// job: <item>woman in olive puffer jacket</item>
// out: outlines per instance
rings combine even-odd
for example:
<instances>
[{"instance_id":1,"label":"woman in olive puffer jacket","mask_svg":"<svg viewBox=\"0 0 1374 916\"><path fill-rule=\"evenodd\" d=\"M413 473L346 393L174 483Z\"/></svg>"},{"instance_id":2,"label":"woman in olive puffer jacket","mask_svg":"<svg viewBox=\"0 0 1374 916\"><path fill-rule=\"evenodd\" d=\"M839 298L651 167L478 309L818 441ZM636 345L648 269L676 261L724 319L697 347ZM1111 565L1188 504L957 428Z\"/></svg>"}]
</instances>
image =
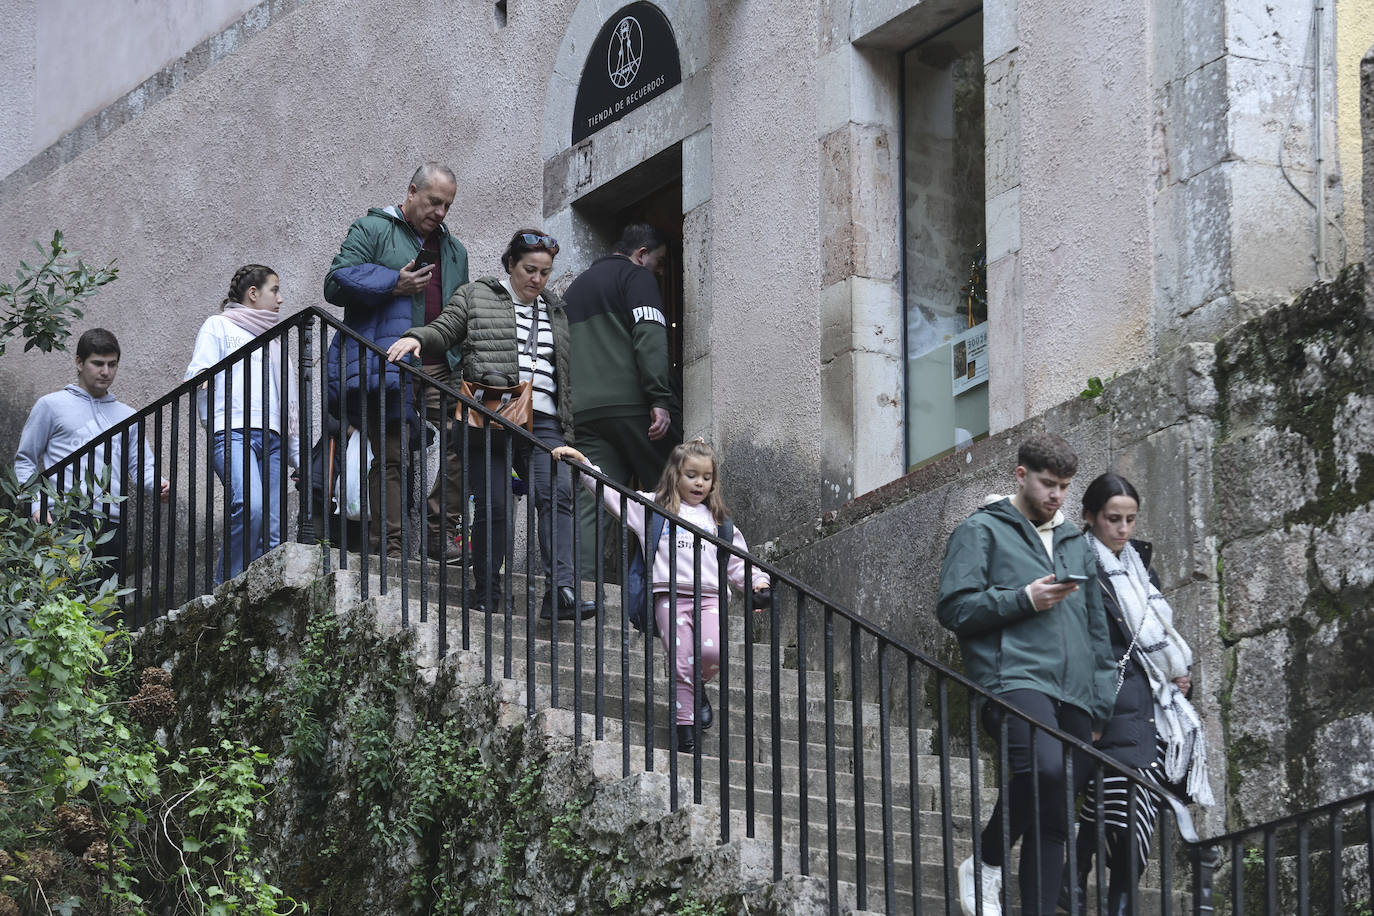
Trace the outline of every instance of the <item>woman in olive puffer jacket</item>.
<instances>
[{"instance_id":1,"label":"woman in olive puffer jacket","mask_svg":"<svg viewBox=\"0 0 1374 916\"><path fill-rule=\"evenodd\" d=\"M550 449L573 442L567 320L561 299L545 290L558 248L558 241L536 229L517 230L502 257L506 278L484 277L457 289L439 316L427 325L410 328L387 352L392 362L416 354L437 355L456 345L462 353L459 368L465 382L506 388L527 380L532 383L533 436ZM537 515L540 553L547 586L542 616L553 617L556 599L558 620L595 614L593 602L578 602L572 557L571 483L566 464L552 462L548 451L534 448L530 440L517 436L512 443L513 467L530 484ZM493 426L490 450L484 434L471 434L467 458L470 486L475 502L472 539L476 607L495 611L504 592L499 579L504 564L510 513L504 432Z\"/></svg>"}]
</instances>

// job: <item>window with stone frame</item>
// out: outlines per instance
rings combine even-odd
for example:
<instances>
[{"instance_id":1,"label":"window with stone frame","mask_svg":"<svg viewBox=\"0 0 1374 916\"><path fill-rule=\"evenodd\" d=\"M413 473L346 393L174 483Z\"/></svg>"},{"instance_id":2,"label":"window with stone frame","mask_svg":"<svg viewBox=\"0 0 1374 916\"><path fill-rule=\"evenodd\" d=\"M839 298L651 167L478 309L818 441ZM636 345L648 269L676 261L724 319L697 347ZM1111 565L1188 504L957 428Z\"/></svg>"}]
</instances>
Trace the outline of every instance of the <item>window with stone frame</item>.
<instances>
[{"instance_id":1,"label":"window with stone frame","mask_svg":"<svg viewBox=\"0 0 1374 916\"><path fill-rule=\"evenodd\" d=\"M902 56L902 207L905 328L906 462L909 469L945 456L989 434L985 256L985 170L983 17L980 11L910 48Z\"/></svg>"}]
</instances>

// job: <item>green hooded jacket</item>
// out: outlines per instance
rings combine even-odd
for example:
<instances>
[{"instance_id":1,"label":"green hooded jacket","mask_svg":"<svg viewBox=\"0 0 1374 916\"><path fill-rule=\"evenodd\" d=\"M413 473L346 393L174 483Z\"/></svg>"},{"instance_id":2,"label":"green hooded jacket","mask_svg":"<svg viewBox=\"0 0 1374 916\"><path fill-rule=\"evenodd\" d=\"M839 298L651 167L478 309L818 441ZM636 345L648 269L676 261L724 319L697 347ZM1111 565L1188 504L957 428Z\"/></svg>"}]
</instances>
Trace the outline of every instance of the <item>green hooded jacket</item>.
<instances>
[{"instance_id":1,"label":"green hooded jacket","mask_svg":"<svg viewBox=\"0 0 1374 916\"><path fill-rule=\"evenodd\" d=\"M1114 700L1115 666L1097 575L1097 562L1079 528L1064 522L1053 529L1053 564L1034 525L1005 498L980 508L958 526L949 539L942 568L937 613L941 625L957 634L967 675L988 691L999 695L1017 689L1032 689L1085 710L1091 717L1098 732L1109 718ZM1024 590L1029 583L1052 573L1087 576L1077 591L1044 612L1036 612Z\"/></svg>"}]
</instances>

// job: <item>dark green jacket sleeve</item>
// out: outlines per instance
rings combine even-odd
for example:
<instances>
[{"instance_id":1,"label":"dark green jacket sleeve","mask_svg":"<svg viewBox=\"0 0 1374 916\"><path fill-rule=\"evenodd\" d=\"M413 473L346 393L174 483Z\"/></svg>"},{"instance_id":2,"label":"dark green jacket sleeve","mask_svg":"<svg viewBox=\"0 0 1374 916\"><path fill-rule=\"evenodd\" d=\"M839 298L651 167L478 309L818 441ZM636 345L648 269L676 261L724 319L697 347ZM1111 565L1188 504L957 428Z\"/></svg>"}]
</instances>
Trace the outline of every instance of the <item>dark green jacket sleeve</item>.
<instances>
[{"instance_id":1,"label":"dark green jacket sleeve","mask_svg":"<svg viewBox=\"0 0 1374 916\"><path fill-rule=\"evenodd\" d=\"M641 320L632 327L632 337L639 384L650 406L668 409L671 403L670 368L667 328L657 321Z\"/></svg>"},{"instance_id":2,"label":"dark green jacket sleeve","mask_svg":"<svg viewBox=\"0 0 1374 916\"><path fill-rule=\"evenodd\" d=\"M950 537L941 571L937 616L942 625L961 637L975 636L1002 627L1036 613L1025 593L1024 583L1018 588L989 585L988 563L991 552L991 534L984 525L966 522L957 527Z\"/></svg>"},{"instance_id":3,"label":"dark green jacket sleeve","mask_svg":"<svg viewBox=\"0 0 1374 916\"><path fill-rule=\"evenodd\" d=\"M466 284L456 289L436 319L428 324L408 329L403 336L413 337L421 342L423 356L436 358L450 349L460 346L466 337L472 284Z\"/></svg>"},{"instance_id":4,"label":"dark green jacket sleeve","mask_svg":"<svg viewBox=\"0 0 1374 916\"><path fill-rule=\"evenodd\" d=\"M1096 564L1092 564L1089 581L1084 585L1090 644L1093 652L1094 671L1093 676L1094 697L1092 707L1088 709L1094 722L1093 731L1102 732L1111 715L1116 700L1116 663L1110 637L1108 617L1103 605L1102 590L1097 574Z\"/></svg>"}]
</instances>

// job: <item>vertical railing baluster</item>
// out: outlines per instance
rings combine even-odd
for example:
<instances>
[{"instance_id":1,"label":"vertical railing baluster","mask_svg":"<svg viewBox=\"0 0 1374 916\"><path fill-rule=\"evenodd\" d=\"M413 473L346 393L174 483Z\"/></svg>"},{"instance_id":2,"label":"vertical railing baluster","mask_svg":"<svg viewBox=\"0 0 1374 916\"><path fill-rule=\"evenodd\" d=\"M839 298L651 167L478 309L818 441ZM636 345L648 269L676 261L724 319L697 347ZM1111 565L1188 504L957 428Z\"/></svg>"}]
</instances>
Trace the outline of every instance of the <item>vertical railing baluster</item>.
<instances>
[{"instance_id":1,"label":"vertical railing baluster","mask_svg":"<svg viewBox=\"0 0 1374 916\"><path fill-rule=\"evenodd\" d=\"M1296 825L1298 850L1297 861L1297 896L1298 916L1310 916L1310 890L1309 885L1310 873L1309 869L1310 841L1307 820L1299 818Z\"/></svg>"},{"instance_id":2,"label":"vertical railing baluster","mask_svg":"<svg viewBox=\"0 0 1374 916\"><path fill-rule=\"evenodd\" d=\"M448 651L447 622L448 598L448 552L456 537L462 536L462 524L458 532L449 531L448 526L450 499L457 500L459 493L448 494L449 463L455 460L449 450L456 445L451 440L450 432L452 419L448 392L438 388L436 395L438 402L438 446L440 458L436 471L439 500L437 525L441 535L437 573L436 600L439 658L446 658ZM461 565L458 574L463 575Z\"/></svg>"},{"instance_id":3,"label":"vertical railing baluster","mask_svg":"<svg viewBox=\"0 0 1374 916\"><path fill-rule=\"evenodd\" d=\"M666 620L667 635L666 668L668 673L665 691L666 700L665 705L668 725L670 810L678 810L678 765L677 755L680 749L676 727L677 683L676 673L677 645L678 584L677 525L670 518L665 525L669 533L669 583Z\"/></svg>"},{"instance_id":4,"label":"vertical railing baluster","mask_svg":"<svg viewBox=\"0 0 1374 916\"><path fill-rule=\"evenodd\" d=\"M176 523L176 512L178 500L179 430L179 397L169 404L170 426L169 432L171 444L170 465L167 470L169 492L165 515L164 531L160 531L159 544L165 535L167 539L161 602L156 605L160 617L169 609L178 605L174 584L174 573L176 561L177 534L179 527ZM162 448L161 425L162 413L159 409L157 427L158 445Z\"/></svg>"},{"instance_id":5,"label":"vertical railing baluster","mask_svg":"<svg viewBox=\"0 0 1374 916\"><path fill-rule=\"evenodd\" d=\"M504 557L501 567L496 572L501 584L503 615L502 654L502 671L505 678L513 678L514 628L514 566L515 502L512 473L514 457L514 444L512 436L504 432L503 428L493 422L488 422L488 430L500 430L503 458L499 482L504 494L505 515L500 536L504 544ZM533 613L533 585L527 573L523 601L528 633ZM533 645L527 647L527 657L533 659ZM532 490L527 481L526 491L533 502ZM534 548L535 544L529 543L528 548Z\"/></svg>"},{"instance_id":6,"label":"vertical railing baluster","mask_svg":"<svg viewBox=\"0 0 1374 916\"><path fill-rule=\"evenodd\" d=\"M1242 839L1236 837L1231 844L1231 913L1238 914L1246 914L1245 901L1244 875L1245 861L1245 850Z\"/></svg>"},{"instance_id":7,"label":"vertical railing baluster","mask_svg":"<svg viewBox=\"0 0 1374 916\"><path fill-rule=\"evenodd\" d=\"M595 671L594 690L595 740L604 740L606 642L605 626L608 618L605 589L605 548L603 526L605 509L597 493L593 507L594 523L593 538L594 560L594 595L597 611L595 619ZM576 495L582 487L575 472L569 486ZM573 515L576 529L580 530L580 517L574 504ZM593 499L593 495L582 491L582 499ZM622 695L628 695L628 684L622 686ZM580 572L575 578L581 588ZM574 555L580 563L580 555L575 550ZM652 570L648 570L648 576L652 577Z\"/></svg>"},{"instance_id":8,"label":"vertical railing baluster","mask_svg":"<svg viewBox=\"0 0 1374 916\"><path fill-rule=\"evenodd\" d=\"M947 913L952 914L958 899L957 884L954 878L955 865L953 842L953 809L950 755L948 679L940 671L936 676L937 732L939 736L939 772L941 829L944 885L944 896L947 902ZM970 813L971 828L978 837L980 812L975 800ZM969 752L976 754L976 742Z\"/></svg>"},{"instance_id":9,"label":"vertical railing baluster","mask_svg":"<svg viewBox=\"0 0 1374 916\"><path fill-rule=\"evenodd\" d=\"M251 440L252 428L252 374L251 369L253 356L262 357L262 350L249 350L234 363L242 383L242 399L244 419L240 449L241 455L241 476L237 482L242 491L243 505L240 532L241 549L240 554L240 570L246 570L251 560L251 550L255 539L251 523L251 504L255 481L251 480L252 456ZM225 528L226 542L234 528L226 489ZM231 405L226 405L226 433L230 430L232 410ZM227 468L227 473L233 472Z\"/></svg>"},{"instance_id":10,"label":"vertical railing baluster","mask_svg":"<svg viewBox=\"0 0 1374 916\"><path fill-rule=\"evenodd\" d=\"M630 529L624 521L628 502L627 498L623 492L620 496L620 512L618 516L619 537L620 541L619 564L621 591L620 639L622 755L622 769L625 776L629 776L631 731L630 632L629 618L631 613L627 587L629 572ZM597 523L601 524L601 514L604 510L604 483L598 480L594 494L598 508ZM648 758L647 769L652 770L652 725L650 721L644 744ZM651 591L653 570L651 565L646 571L646 591ZM645 645L651 644L652 627L645 627ZM646 532L649 524L650 511L646 507L644 515Z\"/></svg>"},{"instance_id":11,"label":"vertical railing baluster","mask_svg":"<svg viewBox=\"0 0 1374 916\"><path fill-rule=\"evenodd\" d=\"M1264 831L1264 845L1263 849L1264 869L1264 908L1265 916L1277 916L1277 899L1278 895L1277 882L1278 875L1277 870L1276 833L1274 828L1270 827Z\"/></svg>"},{"instance_id":12,"label":"vertical railing baluster","mask_svg":"<svg viewBox=\"0 0 1374 916\"><path fill-rule=\"evenodd\" d=\"M127 623L131 630L138 629L142 624L145 599L144 578L145 518L145 453L144 444L146 440L144 419L140 416L134 427L133 443L127 429L121 435L121 459L124 466L123 487L126 498L125 505L134 509L135 515L133 562L134 586L133 617ZM130 471L129 460L131 444L137 455L132 470L135 481L129 481Z\"/></svg>"},{"instance_id":13,"label":"vertical railing baluster","mask_svg":"<svg viewBox=\"0 0 1374 916\"><path fill-rule=\"evenodd\" d=\"M717 721L719 738L719 772L721 799L722 842L730 842L731 801L730 796L730 756L729 648L730 644L729 597L729 581L728 570L733 558L732 551L724 547L717 547L717 561L719 588L716 642L719 656ZM746 593L752 591L750 570L745 568L744 588Z\"/></svg>"},{"instance_id":14,"label":"vertical railing baluster","mask_svg":"<svg viewBox=\"0 0 1374 916\"><path fill-rule=\"evenodd\" d=\"M183 599L189 600L196 592L196 561L199 532L197 525L197 506L199 499L197 484L198 461L197 456L197 444L199 440L199 433L197 429L197 403L199 395L194 388L187 398L187 444L188 450L186 495L187 509L186 580L187 592ZM208 553L209 547L207 543L206 548Z\"/></svg>"},{"instance_id":15,"label":"vertical railing baluster","mask_svg":"<svg viewBox=\"0 0 1374 916\"><path fill-rule=\"evenodd\" d=\"M539 549L536 534L535 482L532 470L533 462L539 459L532 448L525 463L526 503L525 603L526 653L528 711L532 715L534 711L535 671L536 656L535 605L535 557ZM550 681L550 704L556 709L559 704L559 652L560 632L556 590L556 565L550 536L551 550L549 576L545 585L550 594L552 615L549 623L550 633L548 642ZM508 572L514 567L514 541L512 536L506 555L506 568ZM509 520L514 517L515 501L513 497L507 501ZM556 487L551 484L550 501L556 505ZM506 431L505 436L508 441L513 441L514 435ZM511 481L509 467L505 480ZM551 505L551 517L557 513Z\"/></svg>"},{"instance_id":16,"label":"vertical railing baluster","mask_svg":"<svg viewBox=\"0 0 1374 916\"><path fill-rule=\"evenodd\" d=\"M1159 859L1161 896L1161 916L1172 916L1174 909L1173 905L1174 881L1174 836L1177 829L1171 807L1158 799L1151 798L1151 803L1156 804L1158 808L1156 828L1160 837Z\"/></svg>"},{"instance_id":17,"label":"vertical railing baluster","mask_svg":"<svg viewBox=\"0 0 1374 916\"><path fill-rule=\"evenodd\" d=\"M338 480L334 488L336 510L331 517L338 524L338 555L337 564L339 569L348 569L348 536L349 522L346 505L349 472L346 457L347 443L351 436L349 428L350 424L345 404L347 387L345 350L349 345L349 341L340 339L340 332L335 331L335 339L339 346L335 351L336 377L339 381L335 404L337 428L334 453L337 463ZM321 322L321 351L328 360L328 351L325 344L326 328ZM327 393L324 399L327 406L329 399Z\"/></svg>"},{"instance_id":18,"label":"vertical railing baluster","mask_svg":"<svg viewBox=\"0 0 1374 916\"><path fill-rule=\"evenodd\" d=\"M923 846L921 836L920 761L919 722L917 706L918 686L915 657L906 653L907 745L907 771L909 775L908 791L913 907L918 912L921 905L923 884L921 871L923 867Z\"/></svg>"},{"instance_id":19,"label":"vertical railing baluster","mask_svg":"<svg viewBox=\"0 0 1374 916\"><path fill-rule=\"evenodd\" d=\"M217 386L222 379L224 373L213 373L206 378L206 439L205 484L203 495L205 500L204 529L205 558L203 582L203 593L210 594L213 590L213 583L217 576L214 570L217 565L214 530L216 521L214 489L216 458L222 454L227 458L227 448L222 449L216 439L218 432L216 420Z\"/></svg>"},{"instance_id":20,"label":"vertical railing baluster","mask_svg":"<svg viewBox=\"0 0 1374 916\"><path fill-rule=\"evenodd\" d=\"M835 662L833 609L826 603L823 607L823 632L824 712L826 814L827 832L826 852L828 869L827 877L830 906L834 911L838 900L838 850L837 846L838 824L837 772L837 750L835 702ZM864 902L864 890L861 886L858 890L861 909L866 909Z\"/></svg>"},{"instance_id":21,"label":"vertical railing baluster","mask_svg":"<svg viewBox=\"0 0 1374 916\"><path fill-rule=\"evenodd\" d=\"M692 680L691 684L692 704L691 726L694 737L694 746L692 754L693 790L693 804L701 804L702 760L704 738L698 706L698 701L704 689L701 670L702 628L702 543L695 534L692 538L693 559L692 606L693 623L692 632ZM729 588L722 569L720 579L721 589Z\"/></svg>"},{"instance_id":22,"label":"vertical railing baluster","mask_svg":"<svg viewBox=\"0 0 1374 916\"><path fill-rule=\"evenodd\" d=\"M852 744L853 748L855 857L856 882L858 890L858 902L861 909L867 908L868 899L867 877L866 796L864 781L863 704L861 674L863 669L861 657L861 632L856 621L851 621L849 626L850 660L851 718Z\"/></svg>"},{"instance_id":23,"label":"vertical railing baluster","mask_svg":"<svg viewBox=\"0 0 1374 916\"><path fill-rule=\"evenodd\" d=\"M893 778L891 755L890 675L888 657L888 645L886 640L878 639L877 652L879 669L878 676L880 783L883 860L883 883L885 907L889 913L896 909L895 890L895 852L892 784Z\"/></svg>"},{"instance_id":24,"label":"vertical railing baluster","mask_svg":"<svg viewBox=\"0 0 1374 916\"><path fill-rule=\"evenodd\" d=\"M771 772L771 825L773 860L773 881L781 880L783 865L782 834L782 778L783 774L781 741L782 727L781 698L781 621L780 592L775 588L769 598L769 619L770 741L769 761ZM799 781L805 786L805 775L799 764ZM754 752L752 745L745 750L752 756ZM798 705L804 709L804 700L799 699Z\"/></svg>"},{"instance_id":25,"label":"vertical railing baluster","mask_svg":"<svg viewBox=\"0 0 1374 916\"><path fill-rule=\"evenodd\" d=\"M574 731L574 746L581 746L583 738L582 714L583 710L583 630L580 609L582 586L579 551L580 547L577 487L571 479L573 473L567 468L569 477L570 509L572 520L569 549L571 559L573 584L577 599L574 608L572 662ZM557 519L558 509L557 504L558 478L565 470L564 466L539 450L535 455L548 462L553 496L550 531L551 555L550 585L556 587L557 579ZM557 591L555 587L553 606L557 617Z\"/></svg>"},{"instance_id":26,"label":"vertical railing baluster","mask_svg":"<svg viewBox=\"0 0 1374 916\"><path fill-rule=\"evenodd\" d=\"M800 871L805 875L810 875L809 772L808 692L807 687L808 664L807 660L809 649L807 638L806 615L806 594L796 589L798 716L798 763L799 783L798 788L800 835L798 854ZM775 778L781 777L782 760L779 756L773 760ZM781 834L783 827L780 816L774 823L774 830Z\"/></svg>"},{"instance_id":27,"label":"vertical railing baluster","mask_svg":"<svg viewBox=\"0 0 1374 916\"><path fill-rule=\"evenodd\" d=\"M378 454L372 454L370 463L365 457L372 448L371 426L373 409L367 364L370 353L360 342L355 342L358 356L358 416L360 443L359 453L360 457L357 470L359 497L359 578L361 599L366 601L369 596L370 560L373 544L373 522L378 512L382 514L382 535L378 542L381 554L385 554L385 504L386 490L383 459L385 447L384 437L379 436ZM374 469L379 476L379 505L373 506L371 480ZM380 413L376 421L384 428L384 421Z\"/></svg>"},{"instance_id":28,"label":"vertical railing baluster","mask_svg":"<svg viewBox=\"0 0 1374 916\"><path fill-rule=\"evenodd\" d=\"M994 902L982 900L981 870L985 867L986 855L982 846L981 817L982 800L981 795L982 778L981 773L982 760L978 750L978 707L971 695L967 704L968 719L967 724L967 742L970 749L968 759L971 814L972 846L972 855L974 860L976 891L976 902L978 907L989 907Z\"/></svg>"},{"instance_id":29,"label":"vertical railing baluster","mask_svg":"<svg viewBox=\"0 0 1374 916\"><path fill-rule=\"evenodd\" d=\"M745 558L745 583L743 619L743 678L744 682L743 747L743 766L745 785L745 836L755 838L756 786L756 761L753 749L756 738L754 718L756 714L755 695L755 649L754 616L760 609L755 605L756 595L752 586L754 570L752 561ZM722 695L728 688L728 680L722 678Z\"/></svg>"},{"instance_id":30,"label":"vertical railing baluster","mask_svg":"<svg viewBox=\"0 0 1374 916\"><path fill-rule=\"evenodd\" d=\"M1343 916L1344 895L1343 890L1343 840L1342 829L1343 811L1338 808L1331 811L1329 822L1329 846L1331 858L1328 901L1330 916Z\"/></svg>"}]
</instances>

